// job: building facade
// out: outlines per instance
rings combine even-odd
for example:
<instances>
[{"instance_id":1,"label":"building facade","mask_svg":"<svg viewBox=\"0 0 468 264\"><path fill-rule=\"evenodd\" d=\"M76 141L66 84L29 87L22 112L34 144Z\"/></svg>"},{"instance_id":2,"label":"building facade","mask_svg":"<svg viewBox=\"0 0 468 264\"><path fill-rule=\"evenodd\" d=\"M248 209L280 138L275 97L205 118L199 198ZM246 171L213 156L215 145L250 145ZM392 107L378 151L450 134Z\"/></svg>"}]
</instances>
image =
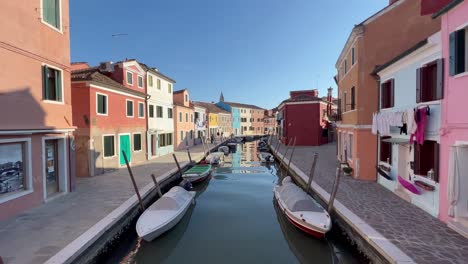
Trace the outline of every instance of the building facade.
<instances>
[{"instance_id":1,"label":"building facade","mask_svg":"<svg viewBox=\"0 0 468 264\"><path fill-rule=\"evenodd\" d=\"M146 73L135 60L115 63L102 63L98 66L87 68L77 64L73 66L80 69L72 72L72 86L73 124L78 128L75 132L76 170L77 176L84 177L97 175L122 167L126 165L124 152L130 164L136 164L146 160L146 143L145 136L147 132L146 105Z\"/></svg>"},{"instance_id":2,"label":"building facade","mask_svg":"<svg viewBox=\"0 0 468 264\"><path fill-rule=\"evenodd\" d=\"M201 144L203 138L206 138L207 134L207 109L203 106L197 102L193 102L194 106L194 116L195 136L195 144Z\"/></svg>"},{"instance_id":3,"label":"building facade","mask_svg":"<svg viewBox=\"0 0 468 264\"><path fill-rule=\"evenodd\" d=\"M218 113L218 125L219 131L221 136L226 137L232 136L230 135L233 134L232 127L232 114L222 109L217 107L219 112Z\"/></svg>"},{"instance_id":4,"label":"building facade","mask_svg":"<svg viewBox=\"0 0 468 264\"><path fill-rule=\"evenodd\" d=\"M175 116L174 121L174 127L175 131L174 138L174 145L176 149L183 149L194 145L195 134L194 111L194 105L190 102L189 92L186 88L182 90L176 91L173 92L174 112Z\"/></svg>"},{"instance_id":5,"label":"building facade","mask_svg":"<svg viewBox=\"0 0 468 264\"><path fill-rule=\"evenodd\" d=\"M275 108L273 109L264 111L264 134L270 134L270 135L278 133L277 132L277 124L276 120L277 108Z\"/></svg>"},{"instance_id":6,"label":"building facade","mask_svg":"<svg viewBox=\"0 0 468 264\"><path fill-rule=\"evenodd\" d=\"M372 114L378 110L378 104L376 98L378 97L377 82L372 73L376 65L381 65L440 30L440 19L433 19L429 17L420 15L420 1L404 0L394 1L390 0L388 6L354 27L335 65L338 73L336 77L338 85L338 95L342 111L341 121L337 123L337 128L339 143L338 150L346 149L348 160L344 161L343 155L337 155L343 162L347 162L353 169L353 178L367 180L375 180L377 137L371 133Z\"/></svg>"},{"instance_id":7,"label":"building facade","mask_svg":"<svg viewBox=\"0 0 468 264\"><path fill-rule=\"evenodd\" d=\"M375 116L373 124L374 132L379 134L377 158L380 171L376 175L379 183L402 198L414 204L435 217L438 217L439 209L439 203L440 181L443 177L440 168L440 138L439 133L441 122L441 101L444 97L443 64L440 31L409 49L375 70L380 84L379 97L379 115ZM415 193L405 187L408 183L417 188L419 192ZM384 120L395 120L399 122L389 122Z\"/></svg>"},{"instance_id":8,"label":"building facade","mask_svg":"<svg viewBox=\"0 0 468 264\"><path fill-rule=\"evenodd\" d=\"M258 135L262 135L264 132L264 123L265 113L265 109L260 109L254 108L256 109L251 109L252 111L252 118L253 120L252 124L253 130L253 134Z\"/></svg>"},{"instance_id":9,"label":"building facade","mask_svg":"<svg viewBox=\"0 0 468 264\"><path fill-rule=\"evenodd\" d=\"M0 45L0 78L2 82L0 90L0 103L5 110L0 119L0 220L5 219L70 191L74 189L74 164L72 110L72 102L70 86L70 42L69 19L69 1L65 0L58 1L3 1L0 13L0 34L2 38Z\"/></svg>"},{"instance_id":10,"label":"building facade","mask_svg":"<svg viewBox=\"0 0 468 264\"><path fill-rule=\"evenodd\" d=\"M174 152L174 130L173 95L173 87L175 83L175 80L161 73L155 68L148 67L146 64L140 63L140 65L146 73L147 99L147 125L148 127L146 135L147 149L147 155L148 159L168 154Z\"/></svg>"}]
</instances>

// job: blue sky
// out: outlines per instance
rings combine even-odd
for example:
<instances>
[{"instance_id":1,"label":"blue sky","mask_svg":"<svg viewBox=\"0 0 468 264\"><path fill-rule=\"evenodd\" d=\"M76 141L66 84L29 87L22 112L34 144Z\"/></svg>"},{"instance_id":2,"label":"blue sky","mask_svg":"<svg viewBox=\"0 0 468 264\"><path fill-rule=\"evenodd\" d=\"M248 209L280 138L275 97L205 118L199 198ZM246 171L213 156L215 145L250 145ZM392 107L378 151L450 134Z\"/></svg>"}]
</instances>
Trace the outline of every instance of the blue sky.
<instances>
[{"instance_id":1,"label":"blue sky","mask_svg":"<svg viewBox=\"0 0 468 264\"><path fill-rule=\"evenodd\" d=\"M321 96L326 94L326 89L331 86L336 93L336 86L332 78L335 74L335 62L353 26L387 5L389 0L191 0L168 0L164 1L146 0L71 0L70 5L72 61L86 61L93 65L103 61L117 61L126 58L135 58L158 69L176 80L175 89L188 88L194 101L217 101L222 90L226 100L257 105L266 108L272 108L289 96L289 91L318 88ZM120 32L128 35L111 37Z\"/></svg>"}]
</instances>

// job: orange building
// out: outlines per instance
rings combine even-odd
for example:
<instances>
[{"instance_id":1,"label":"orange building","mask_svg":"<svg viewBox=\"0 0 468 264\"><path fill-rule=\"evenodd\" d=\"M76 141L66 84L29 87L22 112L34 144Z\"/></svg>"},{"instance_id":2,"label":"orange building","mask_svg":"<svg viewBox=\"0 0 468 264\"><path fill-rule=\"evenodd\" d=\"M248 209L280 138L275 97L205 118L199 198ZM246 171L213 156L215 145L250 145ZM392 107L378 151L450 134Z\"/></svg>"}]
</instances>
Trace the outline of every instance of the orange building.
<instances>
[{"instance_id":1,"label":"orange building","mask_svg":"<svg viewBox=\"0 0 468 264\"><path fill-rule=\"evenodd\" d=\"M195 131L194 114L194 107L193 103L191 103L188 90L184 89L182 90L174 91L173 95L174 111L175 115L174 120L174 145L176 149L181 149L195 145L194 144L195 136L194 129Z\"/></svg>"},{"instance_id":2,"label":"orange building","mask_svg":"<svg viewBox=\"0 0 468 264\"><path fill-rule=\"evenodd\" d=\"M2 84L0 88L0 104L3 108L0 118L0 220L10 217L72 190L74 186L74 172L69 164L73 162L73 133L70 82L70 51L69 0L56 1L2 1L0 11L0 80Z\"/></svg>"},{"instance_id":3,"label":"orange building","mask_svg":"<svg viewBox=\"0 0 468 264\"><path fill-rule=\"evenodd\" d=\"M376 175L375 170L376 163L377 137L371 134L372 115L378 108L378 84L372 73L377 65L381 65L433 34L440 30L440 19L433 19L429 16L420 16L420 1L410 0L390 0L389 5L354 27L335 65L338 72L336 78L338 85L338 94L341 104L342 118L341 122L337 122L338 158L344 162L346 149L348 163L354 169L353 174L354 178L365 180L375 180Z\"/></svg>"},{"instance_id":4,"label":"orange building","mask_svg":"<svg viewBox=\"0 0 468 264\"><path fill-rule=\"evenodd\" d=\"M264 123L265 113L265 109L259 108L253 108L252 111L252 124L253 130L254 128L253 134L257 135L261 135L264 134Z\"/></svg>"}]
</instances>

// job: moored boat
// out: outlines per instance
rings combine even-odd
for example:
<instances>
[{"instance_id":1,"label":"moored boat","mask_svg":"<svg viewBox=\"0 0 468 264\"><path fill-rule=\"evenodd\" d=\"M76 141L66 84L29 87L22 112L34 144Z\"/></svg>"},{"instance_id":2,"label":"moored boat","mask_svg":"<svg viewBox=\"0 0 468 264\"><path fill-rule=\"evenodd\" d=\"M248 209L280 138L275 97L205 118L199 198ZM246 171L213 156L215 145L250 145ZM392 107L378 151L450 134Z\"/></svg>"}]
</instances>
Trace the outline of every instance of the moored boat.
<instances>
[{"instance_id":1,"label":"moored boat","mask_svg":"<svg viewBox=\"0 0 468 264\"><path fill-rule=\"evenodd\" d=\"M212 152L214 153L210 153L205 159L206 163L210 164L217 165L221 163L223 158L224 158L224 152Z\"/></svg>"},{"instance_id":2,"label":"moored boat","mask_svg":"<svg viewBox=\"0 0 468 264\"><path fill-rule=\"evenodd\" d=\"M271 153L265 152L259 152L258 154L259 158L262 163L269 163L274 162L274 157Z\"/></svg>"},{"instance_id":3,"label":"moored boat","mask_svg":"<svg viewBox=\"0 0 468 264\"><path fill-rule=\"evenodd\" d=\"M136 225L136 229L138 236L146 241L151 241L170 229L176 225L182 218L194 200L196 192L192 191L186 191L183 187L175 186L144 211L142 215L139 218Z\"/></svg>"},{"instance_id":4,"label":"moored boat","mask_svg":"<svg viewBox=\"0 0 468 264\"><path fill-rule=\"evenodd\" d=\"M274 188L274 196L281 210L292 224L304 232L321 239L331 228L331 220L329 215L323 207L299 187L293 183L291 178L288 176L282 181L282 185L276 185Z\"/></svg>"},{"instance_id":5,"label":"moored boat","mask_svg":"<svg viewBox=\"0 0 468 264\"><path fill-rule=\"evenodd\" d=\"M183 173L182 178L194 183L200 182L204 180L210 175L211 169L211 165L207 164L203 165L196 165L191 168L185 172Z\"/></svg>"},{"instance_id":6,"label":"moored boat","mask_svg":"<svg viewBox=\"0 0 468 264\"><path fill-rule=\"evenodd\" d=\"M229 153L229 147L227 146L221 146L218 148L218 152L222 152L225 154L223 155L228 155Z\"/></svg>"}]
</instances>

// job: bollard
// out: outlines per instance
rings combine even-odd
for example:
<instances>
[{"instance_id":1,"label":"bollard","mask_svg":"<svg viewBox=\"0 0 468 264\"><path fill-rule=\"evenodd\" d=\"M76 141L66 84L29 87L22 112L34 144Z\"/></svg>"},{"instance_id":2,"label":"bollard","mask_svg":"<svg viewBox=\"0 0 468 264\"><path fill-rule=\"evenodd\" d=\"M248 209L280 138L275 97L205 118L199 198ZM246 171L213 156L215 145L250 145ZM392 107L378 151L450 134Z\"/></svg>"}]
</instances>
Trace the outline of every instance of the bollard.
<instances>
[{"instance_id":1,"label":"bollard","mask_svg":"<svg viewBox=\"0 0 468 264\"><path fill-rule=\"evenodd\" d=\"M290 169L290 165L292 160L295 148L296 142L296 138L295 136L293 144L293 148L288 162L288 166L286 172L286 177L287 175L288 174Z\"/></svg>"},{"instance_id":2,"label":"bollard","mask_svg":"<svg viewBox=\"0 0 468 264\"><path fill-rule=\"evenodd\" d=\"M157 192L160 198L161 196L162 198L162 194L160 186L155 177L154 174L151 174L151 176L155 185Z\"/></svg>"},{"instance_id":3,"label":"bollard","mask_svg":"<svg viewBox=\"0 0 468 264\"><path fill-rule=\"evenodd\" d=\"M336 197L336 194L338 190L339 182L340 184L340 179L341 169L339 168L337 168L336 171L335 181L334 182L331 195L330 194L330 199L328 205L328 212L330 215L333 208L333 204Z\"/></svg>"},{"instance_id":4,"label":"bollard","mask_svg":"<svg viewBox=\"0 0 468 264\"><path fill-rule=\"evenodd\" d=\"M190 164L192 164L191 154L190 153L189 148L187 148L187 152Z\"/></svg>"},{"instance_id":5,"label":"bollard","mask_svg":"<svg viewBox=\"0 0 468 264\"><path fill-rule=\"evenodd\" d=\"M128 159L124 151L122 151L123 156L128 170L129 172L130 177L132 181L133 186L135 190L137 197L139 201L140 208L143 213L144 209L144 208L142 200L137 186L134 178L133 173L129 164Z\"/></svg>"},{"instance_id":6,"label":"bollard","mask_svg":"<svg viewBox=\"0 0 468 264\"><path fill-rule=\"evenodd\" d=\"M177 166L179 174L180 174L181 177L182 175L182 174L180 166L176 157L175 153L173 153L173 157Z\"/></svg>"},{"instance_id":7,"label":"bollard","mask_svg":"<svg viewBox=\"0 0 468 264\"><path fill-rule=\"evenodd\" d=\"M310 172L308 182L307 188L306 192L309 193L311 186L312 181L315 175L315 168L318 157L318 153L314 153L314 158Z\"/></svg>"}]
</instances>

